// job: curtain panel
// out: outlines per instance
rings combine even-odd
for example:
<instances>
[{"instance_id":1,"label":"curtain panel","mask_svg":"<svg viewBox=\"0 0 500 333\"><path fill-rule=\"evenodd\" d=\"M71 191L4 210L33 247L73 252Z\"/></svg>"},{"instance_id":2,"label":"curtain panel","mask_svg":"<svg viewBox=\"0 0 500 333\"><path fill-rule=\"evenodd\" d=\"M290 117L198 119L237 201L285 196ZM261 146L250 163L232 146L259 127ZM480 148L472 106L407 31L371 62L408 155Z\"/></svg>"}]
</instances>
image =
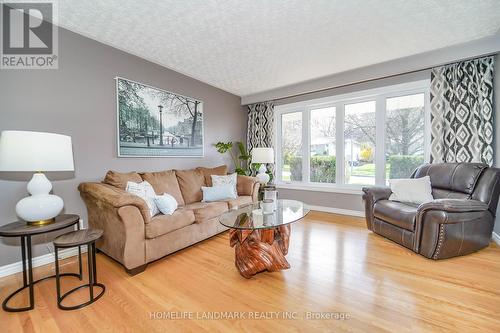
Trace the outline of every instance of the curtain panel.
<instances>
[{"instance_id":1,"label":"curtain panel","mask_svg":"<svg viewBox=\"0 0 500 333\"><path fill-rule=\"evenodd\" d=\"M431 72L431 93L430 97L431 115L431 162L481 162L492 166L494 157L493 148L494 122L493 105L493 83L494 57L489 56L465 61L434 68Z\"/></svg>"},{"instance_id":2,"label":"curtain panel","mask_svg":"<svg viewBox=\"0 0 500 333\"><path fill-rule=\"evenodd\" d=\"M270 101L267 101L248 105L247 139L247 148L250 154L252 149L255 147L269 147L274 148L274 102ZM274 175L274 164L268 164L268 170Z\"/></svg>"}]
</instances>

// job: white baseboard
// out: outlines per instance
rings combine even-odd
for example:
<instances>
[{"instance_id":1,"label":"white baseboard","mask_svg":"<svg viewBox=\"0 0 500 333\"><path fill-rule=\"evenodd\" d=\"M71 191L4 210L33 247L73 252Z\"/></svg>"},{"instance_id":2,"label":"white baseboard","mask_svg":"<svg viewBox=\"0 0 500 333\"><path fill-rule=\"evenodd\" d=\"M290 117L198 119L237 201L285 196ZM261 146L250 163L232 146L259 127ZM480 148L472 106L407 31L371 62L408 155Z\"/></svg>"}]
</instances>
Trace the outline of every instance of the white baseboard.
<instances>
[{"instance_id":1,"label":"white baseboard","mask_svg":"<svg viewBox=\"0 0 500 333\"><path fill-rule=\"evenodd\" d=\"M365 217L365 215L364 211L360 211L344 209L331 207L321 206L312 205L308 205L308 207L312 210L331 213L360 217Z\"/></svg>"},{"instance_id":2,"label":"white baseboard","mask_svg":"<svg viewBox=\"0 0 500 333\"><path fill-rule=\"evenodd\" d=\"M22 260L11 264L5 265L0 267L0 278L20 272L22 272ZM54 253L49 253L44 255L33 258L32 262L33 268L41 266L48 264L54 263ZM59 255L59 259L63 259L74 256L78 255L78 247L74 247L76 248L62 249L58 251ZM87 251L85 245L82 249L82 253Z\"/></svg>"},{"instance_id":3,"label":"white baseboard","mask_svg":"<svg viewBox=\"0 0 500 333\"><path fill-rule=\"evenodd\" d=\"M500 246L500 235L496 234L498 233L493 232L492 235L492 239L496 244Z\"/></svg>"}]
</instances>

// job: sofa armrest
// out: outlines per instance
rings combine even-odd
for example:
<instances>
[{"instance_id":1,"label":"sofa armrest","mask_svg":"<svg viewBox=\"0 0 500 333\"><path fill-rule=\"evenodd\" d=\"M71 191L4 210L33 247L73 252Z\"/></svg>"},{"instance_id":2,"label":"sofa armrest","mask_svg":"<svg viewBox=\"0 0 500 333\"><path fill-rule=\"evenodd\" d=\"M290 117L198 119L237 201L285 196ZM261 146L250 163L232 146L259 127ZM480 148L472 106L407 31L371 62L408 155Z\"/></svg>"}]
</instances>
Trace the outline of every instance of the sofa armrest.
<instances>
[{"instance_id":1,"label":"sofa armrest","mask_svg":"<svg viewBox=\"0 0 500 333\"><path fill-rule=\"evenodd\" d=\"M150 220L150 212L147 203L141 198L122 189L107 184L92 182L85 183L81 183L78 188L81 193L97 201L100 201L109 205L115 208L118 208L126 206L134 206L139 210L144 221L144 223L148 223Z\"/></svg>"},{"instance_id":2,"label":"sofa armrest","mask_svg":"<svg viewBox=\"0 0 500 333\"><path fill-rule=\"evenodd\" d=\"M483 211L488 210L488 205L482 202L477 200L461 199L437 199L430 202L421 204L416 211L421 214L422 213L431 210L435 210L454 213Z\"/></svg>"},{"instance_id":3,"label":"sofa armrest","mask_svg":"<svg viewBox=\"0 0 500 333\"><path fill-rule=\"evenodd\" d=\"M380 200L384 200L389 199L389 198L392 193L391 189L387 187L377 187L373 186L375 187L364 187L362 188L363 194L363 200L372 200L373 204Z\"/></svg>"},{"instance_id":4,"label":"sofa armrest","mask_svg":"<svg viewBox=\"0 0 500 333\"><path fill-rule=\"evenodd\" d=\"M418 207L415 224L415 239L413 247L414 251L432 259L441 259L473 252L488 245L494 222L494 218L488 208L488 205L478 200L458 199L438 199L431 202L422 204Z\"/></svg>"},{"instance_id":5,"label":"sofa armrest","mask_svg":"<svg viewBox=\"0 0 500 333\"><path fill-rule=\"evenodd\" d=\"M368 229L373 231L374 215L373 209L376 202L380 200L388 199L392 192L388 187L362 187L363 194L362 198L365 205L365 215L367 227Z\"/></svg>"},{"instance_id":6,"label":"sofa armrest","mask_svg":"<svg viewBox=\"0 0 500 333\"><path fill-rule=\"evenodd\" d=\"M258 201L258 191L260 185L258 181L255 177L239 175L237 177L237 191L239 196L252 196L252 200L254 201Z\"/></svg>"},{"instance_id":7,"label":"sofa armrest","mask_svg":"<svg viewBox=\"0 0 500 333\"><path fill-rule=\"evenodd\" d=\"M253 202L258 202L259 200L259 194L260 184L257 180L257 182L255 182L253 186L252 199Z\"/></svg>"}]
</instances>

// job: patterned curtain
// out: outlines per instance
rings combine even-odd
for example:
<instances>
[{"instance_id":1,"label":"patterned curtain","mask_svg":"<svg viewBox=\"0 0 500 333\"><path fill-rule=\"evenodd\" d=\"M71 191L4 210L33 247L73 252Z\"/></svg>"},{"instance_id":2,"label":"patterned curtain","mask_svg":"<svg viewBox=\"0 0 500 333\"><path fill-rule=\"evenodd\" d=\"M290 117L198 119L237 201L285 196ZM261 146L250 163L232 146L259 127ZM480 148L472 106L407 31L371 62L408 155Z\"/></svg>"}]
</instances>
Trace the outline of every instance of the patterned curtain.
<instances>
[{"instance_id":1,"label":"patterned curtain","mask_svg":"<svg viewBox=\"0 0 500 333\"><path fill-rule=\"evenodd\" d=\"M274 143L274 102L270 101L248 105L247 141L247 148L251 155L251 150L255 147L273 147ZM268 170L274 175L274 164L268 164Z\"/></svg>"},{"instance_id":2,"label":"patterned curtain","mask_svg":"<svg viewBox=\"0 0 500 333\"><path fill-rule=\"evenodd\" d=\"M494 57L485 57L433 68L431 74L431 162L482 162L491 166L493 162L493 81Z\"/></svg>"}]
</instances>

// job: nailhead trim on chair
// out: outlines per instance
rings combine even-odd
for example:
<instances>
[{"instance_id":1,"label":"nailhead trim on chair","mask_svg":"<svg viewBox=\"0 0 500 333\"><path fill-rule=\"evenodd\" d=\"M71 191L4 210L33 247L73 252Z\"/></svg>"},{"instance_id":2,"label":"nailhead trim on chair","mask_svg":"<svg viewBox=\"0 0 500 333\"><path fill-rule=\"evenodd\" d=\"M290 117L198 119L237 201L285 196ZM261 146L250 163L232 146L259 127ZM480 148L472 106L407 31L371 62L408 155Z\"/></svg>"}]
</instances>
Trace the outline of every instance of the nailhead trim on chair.
<instances>
[{"instance_id":1,"label":"nailhead trim on chair","mask_svg":"<svg viewBox=\"0 0 500 333\"><path fill-rule=\"evenodd\" d=\"M437 260L439 255L444 239L445 231L444 224L440 224L440 229L438 239L438 244L434 256L433 254L433 259Z\"/></svg>"}]
</instances>

